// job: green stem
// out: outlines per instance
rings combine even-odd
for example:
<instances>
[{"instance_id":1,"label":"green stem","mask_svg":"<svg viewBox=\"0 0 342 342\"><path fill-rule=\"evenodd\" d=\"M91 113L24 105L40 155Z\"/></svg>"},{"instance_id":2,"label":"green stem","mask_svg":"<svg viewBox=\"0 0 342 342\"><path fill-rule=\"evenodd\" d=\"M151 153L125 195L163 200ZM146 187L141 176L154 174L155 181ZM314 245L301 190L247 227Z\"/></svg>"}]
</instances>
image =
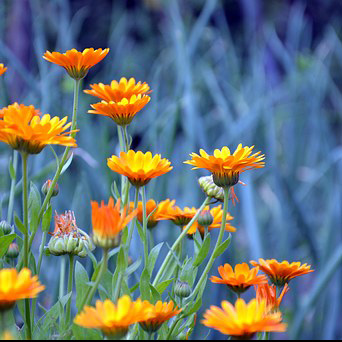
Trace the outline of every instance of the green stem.
<instances>
[{"instance_id":1,"label":"green stem","mask_svg":"<svg viewBox=\"0 0 342 342\"><path fill-rule=\"evenodd\" d=\"M18 152L15 150L13 150L13 162L14 176L11 180L11 184L10 191L8 208L7 217L7 221L10 225L12 221L13 212L14 200L15 191L16 179L17 172L18 158Z\"/></svg>"},{"instance_id":2,"label":"green stem","mask_svg":"<svg viewBox=\"0 0 342 342\"><path fill-rule=\"evenodd\" d=\"M119 297L120 292L121 288L121 286L123 279L123 272L119 272L118 278L114 293L113 298L114 303L116 303Z\"/></svg>"},{"instance_id":3,"label":"green stem","mask_svg":"<svg viewBox=\"0 0 342 342\"><path fill-rule=\"evenodd\" d=\"M88 297L86 300L85 304L89 305L91 302L96 292L101 280L107 269L108 259L108 249L103 249L103 259L102 263L101 268L97 276L97 278L93 287L92 288ZM81 307L82 310L83 306L83 304Z\"/></svg>"},{"instance_id":4,"label":"green stem","mask_svg":"<svg viewBox=\"0 0 342 342\"><path fill-rule=\"evenodd\" d=\"M153 283L153 286L156 286L159 282L164 272L168 266L171 259L181 241L183 240L192 225L197 219L200 214L206 205L210 202L211 198L212 197L207 197L204 201L199 209L196 214L188 224L174 243L167 255L156 276Z\"/></svg>"},{"instance_id":5,"label":"green stem","mask_svg":"<svg viewBox=\"0 0 342 342\"><path fill-rule=\"evenodd\" d=\"M147 228L147 224L146 205L146 198L145 187L143 187L141 192L142 194L142 199L143 217L143 236L144 236L143 240L144 256L145 263L145 268L147 268L148 258L148 243Z\"/></svg>"},{"instance_id":6,"label":"green stem","mask_svg":"<svg viewBox=\"0 0 342 342\"><path fill-rule=\"evenodd\" d=\"M131 243L132 238L133 236L133 232L136 225L137 217L135 217L132 221L131 225L130 226L128 238L126 244L127 254L128 254ZM138 205L139 193L139 189L137 186L135 194L134 206L134 210L137 209Z\"/></svg>"},{"instance_id":7,"label":"green stem","mask_svg":"<svg viewBox=\"0 0 342 342\"><path fill-rule=\"evenodd\" d=\"M0 312L0 339L4 338L3 337L4 332L5 334L6 328L6 322L5 324L6 320L5 317L6 313L3 311L4 312Z\"/></svg>"},{"instance_id":8,"label":"green stem","mask_svg":"<svg viewBox=\"0 0 342 342\"><path fill-rule=\"evenodd\" d=\"M46 241L47 236L47 232L43 232L43 233L42 239L39 251L39 256L38 263L37 272L38 278L40 273L41 268L42 260L44 252L44 248Z\"/></svg>"},{"instance_id":9,"label":"green stem","mask_svg":"<svg viewBox=\"0 0 342 342\"><path fill-rule=\"evenodd\" d=\"M226 225L226 219L228 210L229 196L229 187L225 187L227 188L224 188L224 204L222 220L219 235L215 246L211 256L204 271L193 292L194 297L195 296L201 288L203 284L207 279L207 276L215 260L215 255L218 248L221 244L223 239L224 234Z\"/></svg>"},{"instance_id":10,"label":"green stem","mask_svg":"<svg viewBox=\"0 0 342 342\"><path fill-rule=\"evenodd\" d=\"M64 296L64 292L65 274L66 264L66 260L64 256L61 257L60 272L59 291L59 300ZM60 312L60 323L61 325L63 321L64 323L64 311L61 307Z\"/></svg>"},{"instance_id":11,"label":"green stem","mask_svg":"<svg viewBox=\"0 0 342 342\"><path fill-rule=\"evenodd\" d=\"M69 256L69 269L68 288L67 293L69 294L73 289L73 282L74 264L74 256L75 255L71 254ZM71 310L72 294L68 300L66 308L66 321L67 325L71 324Z\"/></svg>"}]
</instances>

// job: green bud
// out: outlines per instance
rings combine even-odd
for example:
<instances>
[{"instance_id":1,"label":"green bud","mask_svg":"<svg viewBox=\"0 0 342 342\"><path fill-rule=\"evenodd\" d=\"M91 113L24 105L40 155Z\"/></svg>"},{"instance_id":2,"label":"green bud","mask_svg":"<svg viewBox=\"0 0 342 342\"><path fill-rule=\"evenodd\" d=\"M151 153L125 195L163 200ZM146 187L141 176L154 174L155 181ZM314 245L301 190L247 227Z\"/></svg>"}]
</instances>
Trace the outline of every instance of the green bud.
<instances>
[{"instance_id":1,"label":"green bud","mask_svg":"<svg viewBox=\"0 0 342 342\"><path fill-rule=\"evenodd\" d=\"M214 218L213 217L209 210L205 210L201 212L198 218L198 224L204 227L206 227L210 226L213 222Z\"/></svg>"},{"instance_id":2,"label":"green bud","mask_svg":"<svg viewBox=\"0 0 342 342\"><path fill-rule=\"evenodd\" d=\"M213 177L211 176L206 176L204 177L200 177L198 180L200 186L207 196L214 198L219 201L223 202L224 200L224 192L222 188L217 186L213 181Z\"/></svg>"},{"instance_id":3,"label":"green bud","mask_svg":"<svg viewBox=\"0 0 342 342\"><path fill-rule=\"evenodd\" d=\"M17 244L15 243L11 243L6 254L6 257L13 259L17 258L19 254L19 248Z\"/></svg>"},{"instance_id":4,"label":"green bud","mask_svg":"<svg viewBox=\"0 0 342 342\"><path fill-rule=\"evenodd\" d=\"M189 297L191 293L191 288L187 282L184 282L177 280L175 287L175 293L178 297L183 298Z\"/></svg>"},{"instance_id":5,"label":"green bud","mask_svg":"<svg viewBox=\"0 0 342 342\"><path fill-rule=\"evenodd\" d=\"M51 180L47 180L43 185L41 189L42 193L46 196L51 187L52 182ZM57 183L56 183L52 192L52 196L50 197L54 197L58 195L59 191L59 187Z\"/></svg>"},{"instance_id":6,"label":"green bud","mask_svg":"<svg viewBox=\"0 0 342 342\"><path fill-rule=\"evenodd\" d=\"M13 229L13 228L7 221L3 220L0 223L0 231L1 229L4 235L8 235L12 233Z\"/></svg>"}]
</instances>

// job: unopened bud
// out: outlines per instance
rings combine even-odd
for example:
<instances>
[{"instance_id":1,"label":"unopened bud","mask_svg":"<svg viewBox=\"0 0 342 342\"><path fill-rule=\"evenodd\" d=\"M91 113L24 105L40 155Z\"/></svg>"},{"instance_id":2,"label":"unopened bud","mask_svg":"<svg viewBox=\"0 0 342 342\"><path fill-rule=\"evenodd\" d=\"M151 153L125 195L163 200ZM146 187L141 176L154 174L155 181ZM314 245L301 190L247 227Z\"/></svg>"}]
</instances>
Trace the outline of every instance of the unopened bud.
<instances>
[{"instance_id":1,"label":"unopened bud","mask_svg":"<svg viewBox=\"0 0 342 342\"><path fill-rule=\"evenodd\" d=\"M11 243L6 254L6 257L13 259L17 258L19 254L19 248L17 244L15 243Z\"/></svg>"},{"instance_id":2,"label":"unopened bud","mask_svg":"<svg viewBox=\"0 0 342 342\"><path fill-rule=\"evenodd\" d=\"M175 293L178 297L183 298L189 297L191 293L191 289L188 283L177 280L175 287Z\"/></svg>"},{"instance_id":3,"label":"unopened bud","mask_svg":"<svg viewBox=\"0 0 342 342\"><path fill-rule=\"evenodd\" d=\"M51 180L47 180L43 185L41 189L42 193L46 196L49 191L51 187L52 182ZM56 183L53 189L52 193L52 197L54 197L58 195L59 191L59 187L57 183Z\"/></svg>"},{"instance_id":4,"label":"unopened bud","mask_svg":"<svg viewBox=\"0 0 342 342\"><path fill-rule=\"evenodd\" d=\"M217 186L213 181L213 177L211 176L203 176L205 177L200 177L198 180L200 186L207 196L214 198L219 201L223 202L224 200L224 192L222 188Z\"/></svg>"},{"instance_id":5,"label":"unopened bud","mask_svg":"<svg viewBox=\"0 0 342 342\"><path fill-rule=\"evenodd\" d=\"M13 229L13 227L6 221L4 220L0 222L0 229L3 233L4 235L8 235L12 233Z\"/></svg>"},{"instance_id":6,"label":"unopened bud","mask_svg":"<svg viewBox=\"0 0 342 342\"><path fill-rule=\"evenodd\" d=\"M198 224L204 227L206 227L210 226L213 222L214 219L212 215L209 210L203 210L199 216L198 219Z\"/></svg>"}]
</instances>

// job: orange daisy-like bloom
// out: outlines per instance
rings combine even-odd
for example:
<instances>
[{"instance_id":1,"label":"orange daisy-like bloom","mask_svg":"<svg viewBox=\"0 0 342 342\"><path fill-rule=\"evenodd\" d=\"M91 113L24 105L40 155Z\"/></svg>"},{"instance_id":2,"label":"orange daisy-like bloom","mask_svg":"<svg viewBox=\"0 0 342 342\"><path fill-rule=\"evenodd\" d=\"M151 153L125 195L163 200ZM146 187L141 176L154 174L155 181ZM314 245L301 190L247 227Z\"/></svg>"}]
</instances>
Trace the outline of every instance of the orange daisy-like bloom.
<instances>
[{"instance_id":1,"label":"orange daisy-like bloom","mask_svg":"<svg viewBox=\"0 0 342 342\"><path fill-rule=\"evenodd\" d=\"M67 123L67 116L62 119L57 117L51 118L49 114L44 114L41 118L39 115L39 111L34 108L34 106L26 106L22 104L15 103L2 109L0 118L0 140L8 144L14 149L31 154L37 154L41 152L46 145L55 144L66 146L76 147L77 146L74 138L69 135L77 131L64 132L73 124Z\"/></svg>"},{"instance_id":2,"label":"orange daisy-like bloom","mask_svg":"<svg viewBox=\"0 0 342 342\"><path fill-rule=\"evenodd\" d=\"M98 63L105 58L109 51L109 48L103 49L99 49L95 50L92 48L88 48L80 52L75 49L68 50L64 53L46 51L42 58L48 61L61 66L65 68L69 76L77 80L83 79L87 74L90 68Z\"/></svg>"},{"instance_id":3,"label":"orange daisy-like bloom","mask_svg":"<svg viewBox=\"0 0 342 342\"><path fill-rule=\"evenodd\" d=\"M198 209L194 207L190 208L185 206L184 210L177 206L172 206L168 208L168 209L162 216L160 219L169 220L171 220L174 224L182 227L188 224L196 214Z\"/></svg>"},{"instance_id":4,"label":"orange daisy-like bloom","mask_svg":"<svg viewBox=\"0 0 342 342\"><path fill-rule=\"evenodd\" d=\"M147 228L151 229L155 227L161 219L162 220L166 220L163 215L175 204L175 200L165 199L167 200L162 201L158 204L152 199L151 199L146 202L146 216L148 217ZM138 221L142 224L143 222L143 206L141 200L139 203L138 201L137 213L137 217ZM134 206L134 202L130 202L130 210L133 210ZM148 216L152 213L153 213L150 217Z\"/></svg>"},{"instance_id":5,"label":"orange daisy-like bloom","mask_svg":"<svg viewBox=\"0 0 342 342\"><path fill-rule=\"evenodd\" d=\"M216 185L222 187L227 187L234 186L239 180L240 173L256 168L260 168L264 167L264 155L260 155L261 152L251 154L254 147L243 147L240 143L232 155L228 147L223 147L222 150L217 149L214 151L214 155L208 155L202 148L200 151L200 155L193 153L189 155L193 158L184 162L185 163L194 166L193 169L204 168L213 173L213 180Z\"/></svg>"},{"instance_id":6,"label":"orange daisy-like bloom","mask_svg":"<svg viewBox=\"0 0 342 342\"><path fill-rule=\"evenodd\" d=\"M313 272L310 265L304 264L302 266L300 262L296 262L290 263L287 261L278 262L277 260L273 259L269 260L259 259L259 262L253 261L249 262L254 266L258 266L262 272L266 273L270 277L271 282L277 286L282 287L292 279L296 277L301 276Z\"/></svg>"},{"instance_id":7,"label":"orange daisy-like bloom","mask_svg":"<svg viewBox=\"0 0 342 342\"><path fill-rule=\"evenodd\" d=\"M275 285L271 285L267 284L261 284L257 286L254 286L256 291L256 297L257 301L266 300L267 305L270 309L272 311L276 311L278 310L281 303L285 294L289 291L289 287L286 283L281 293L277 299L277 289Z\"/></svg>"},{"instance_id":8,"label":"orange daisy-like bloom","mask_svg":"<svg viewBox=\"0 0 342 342\"><path fill-rule=\"evenodd\" d=\"M235 304L235 306L227 301L222 301L221 305L222 307L211 306L210 309L205 312L202 324L238 339L250 339L258 332L286 332L287 325L282 322L282 316L280 311L272 313L270 312L265 300L258 301L254 299L247 303L242 299L238 299Z\"/></svg>"},{"instance_id":9,"label":"orange daisy-like bloom","mask_svg":"<svg viewBox=\"0 0 342 342\"><path fill-rule=\"evenodd\" d=\"M120 233L127 225L137 214L137 210L133 211L127 215L127 208L120 209L121 201L119 199L114 207L114 199L110 198L107 206L102 200L100 207L97 202L91 201L92 213L93 239L95 244L103 248L112 248L116 246L120 243Z\"/></svg>"},{"instance_id":10,"label":"orange daisy-like bloom","mask_svg":"<svg viewBox=\"0 0 342 342\"><path fill-rule=\"evenodd\" d=\"M110 117L117 125L124 126L130 124L133 119L138 112L144 108L146 104L150 101L150 97L147 95L140 95L132 95L131 97L122 99L118 102L110 101L109 102L103 101L90 105L94 109L88 111L88 113L101 115Z\"/></svg>"},{"instance_id":11,"label":"orange daisy-like bloom","mask_svg":"<svg viewBox=\"0 0 342 342\"><path fill-rule=\"evenodd\" d=\"M213 276L209 279L214 283L222 284L226 284L230 289L239 294L244 292L249 289L252 285L256 285L267 284L267 280L266 276L262 275L258 275L259 268L258 267L250 269L247 263L244 263L235 265L235 271L228 263L223 266L219 266L218 270L221 278Z\"/></svg>"},{"instance_id":12,"label":"orange daisy-like bloom","mask_svg":"<svg viewBox=\"0 0 342 342\"><path fill-rule=\"evenodd\" d=\"M169 160L165 158L162 159L160 153L153 156L151 152L144 153L140 151L136 152L130 149L127 153L123 152L120 153L120 157L114 155L110 158L108 158L107 163L108 166L111 170L127 177L133 186L140 187L145 185L152 179L162 175L172 170L171 164Z\"/></svg>"},{"instance_id":13,"label":"orange daisy-like bloom","mask_svg":"<svg viewBox=\"0 0 342 342\"><path fill-rule=\"evenodd\" d=\"M7 70L7 67L4 66L4 64L0 64L0 76L4 74Z\"/></svg>"},{"instance_id":14,"label":"orange daisy-like bloom","mask_svg":"<svg viewBox=\"0 0 342 342\"><path fill-rule=\"evenodd\" d=\"M126 294L118 300L117 304L115 304L111 301L107 299L103 302L99 301L96 302L96 308L92 307L86 306L82 312L75 317L74 323L83 327L86 328L100 329L105 335L118 339L124 337L127 333L130 326L146 319L152 311L150 303L144 301L144 302L139 299L133 302Z\"/></svg>"},{"instance_id":15,"label":"orange daisy-like bloom","mask_svg":"<svg viewBox=\"0 0 342 342\"><path fill-rule=\"evenodd\" d=\"M113 80L110 85L106 85L102 83L90 85L91 90L84 90L84 92L91 95L99 98L107 102L120 102L123 98L130 99L134 95L145 95L151 93L149 85L145 82L138 81L137 84L135 79L131 77L128 81L125 77L122 77L119 82Z\"/></svg>"},{"instance_id":16,"label":"orange daisy-like bloom","mask_svg":"<svg viewBox=\"0 0 342 342\"><path fill-rule=\"evenodd\" d=\"M173 301L167 302L163 302L159 301L154 305L144 302L150 304L151 312L149 314L151 317L144 320L140 322L140 326L147 332L151 333L156 332L160 328L162 324L178 314L183 310L176 308Z\"/></svg>"},{"instance_id":17,"label":"orange daisy-like bloom","mask_svg":"<svg viewBox=\"0 0 342 342\"><path fill-rule=\"evenodd\" d=\"M19 272L14 268L12 269L4 269L0 270L0 312L12 308L17 300L29 298L35 298L39 293L45 289L45 286L41 285L39 281L37 276L31 276L31 272L28 268L24 268Z\"/></svg>"}]
</instances>

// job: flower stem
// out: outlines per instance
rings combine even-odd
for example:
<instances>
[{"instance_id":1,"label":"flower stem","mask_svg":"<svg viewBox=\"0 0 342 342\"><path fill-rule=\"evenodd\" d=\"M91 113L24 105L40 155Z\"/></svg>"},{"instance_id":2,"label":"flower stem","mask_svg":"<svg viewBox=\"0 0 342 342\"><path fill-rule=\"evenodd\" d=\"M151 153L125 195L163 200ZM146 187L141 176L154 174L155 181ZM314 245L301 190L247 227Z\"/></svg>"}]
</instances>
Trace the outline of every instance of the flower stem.
<instances>
[{"instance_id":1,"label":"flower stem","mask_svg":"<svg viewBox=\"0 0 342 342\"><path fill-rule=\"evenodd\" d=\"M7 221L10 225L12 221L13 211L14 199L15 191L16 179L18 160L18 152L15 150L13 150L13 164L14 176L11 180L11 184L10 191L8 208L7 217Z\"/></svg>"},{"instance_id":2,"label":"flower stem","mask_svg":"<svg viewBox=\"0 0 342 342\"><path fill-rule=\"evenodd\" d=\"M206 205L210 202L211 198L212 197L207 197L204 201L199 209L196 214L188 224L177 239L172 246L170 251L168 253L155 278L152 286L156 286L159 282L171 259L181 241L183 240L192 225L197 219L200 214Z\"/></svg>"},{"instance_id":3,"label":"flower stem","mask_svg":"<svg viewBox=\"0 0 342 342\"><path fill-rule=\"evenodd\" d=\"M148 258L148 245L147 226L146 205L146 198L145 187L143 187L141 192L142 194L142 199L143 217L143 236L144 236L143 240L144 256L145 264L145 268L147 268Z\"/></svg>"},{"instance_id":4,"label":"flower stem","mask_svg":"<svg viewBox=\"0 0 342 342\"><path fill-rule=\"evenodd\" d=\"M73 282L74 264L74 256L75 255L71 254L69 256L69 271L68 286L67 293L69 294L73 289ZM66 322L68 326L71 322L71 310L72 294L68 300L66 308Z\"/></svg>"},{"instance_id":5,"label":"flower stem","mask_svg":"<svg viewBox=\"0 0 342 342\"><path fill-rule=\"evenodd\" d=\"M59 290L59 301L64 295L64 290L65 276L66 260L64 256L61 257L60 271ZM64 323L64 311L61 306L60 309L60 323L61 325L63 321Z\"/></svg>"},{"instance_id":6,"label":"flower stem","mask_svg":"<svg viewBox=\"0 0 342 342\"><path fill-rule=\"evenodd\" d=\"M137 216L132 220L132 224L131 222L128 238L126 244L127 254L128 254L131 242L133 235L134 228L136 225ZM137 209L138 205L139 192L139 188L137 186L135 194L134 206L134 210Z\"/></svg>"},{"instance_id":7,"label":"flower stem","mask_svg":"<svg viewBox=\"0 0 342 342\"><path fill-rule=\"evenodd\" d=\"M215 255L218 248L221 245L226 225L226 219L228 210L229 196L229 187L225 187L224 190L224 204L222 220L219 235L215 246L211 256L204 271L201 276L201 277L193 291L193 293L194 297L198 293L201 288L203 284L207 279L207 276L215 260Z\"/></svg>"}]
</instances>

